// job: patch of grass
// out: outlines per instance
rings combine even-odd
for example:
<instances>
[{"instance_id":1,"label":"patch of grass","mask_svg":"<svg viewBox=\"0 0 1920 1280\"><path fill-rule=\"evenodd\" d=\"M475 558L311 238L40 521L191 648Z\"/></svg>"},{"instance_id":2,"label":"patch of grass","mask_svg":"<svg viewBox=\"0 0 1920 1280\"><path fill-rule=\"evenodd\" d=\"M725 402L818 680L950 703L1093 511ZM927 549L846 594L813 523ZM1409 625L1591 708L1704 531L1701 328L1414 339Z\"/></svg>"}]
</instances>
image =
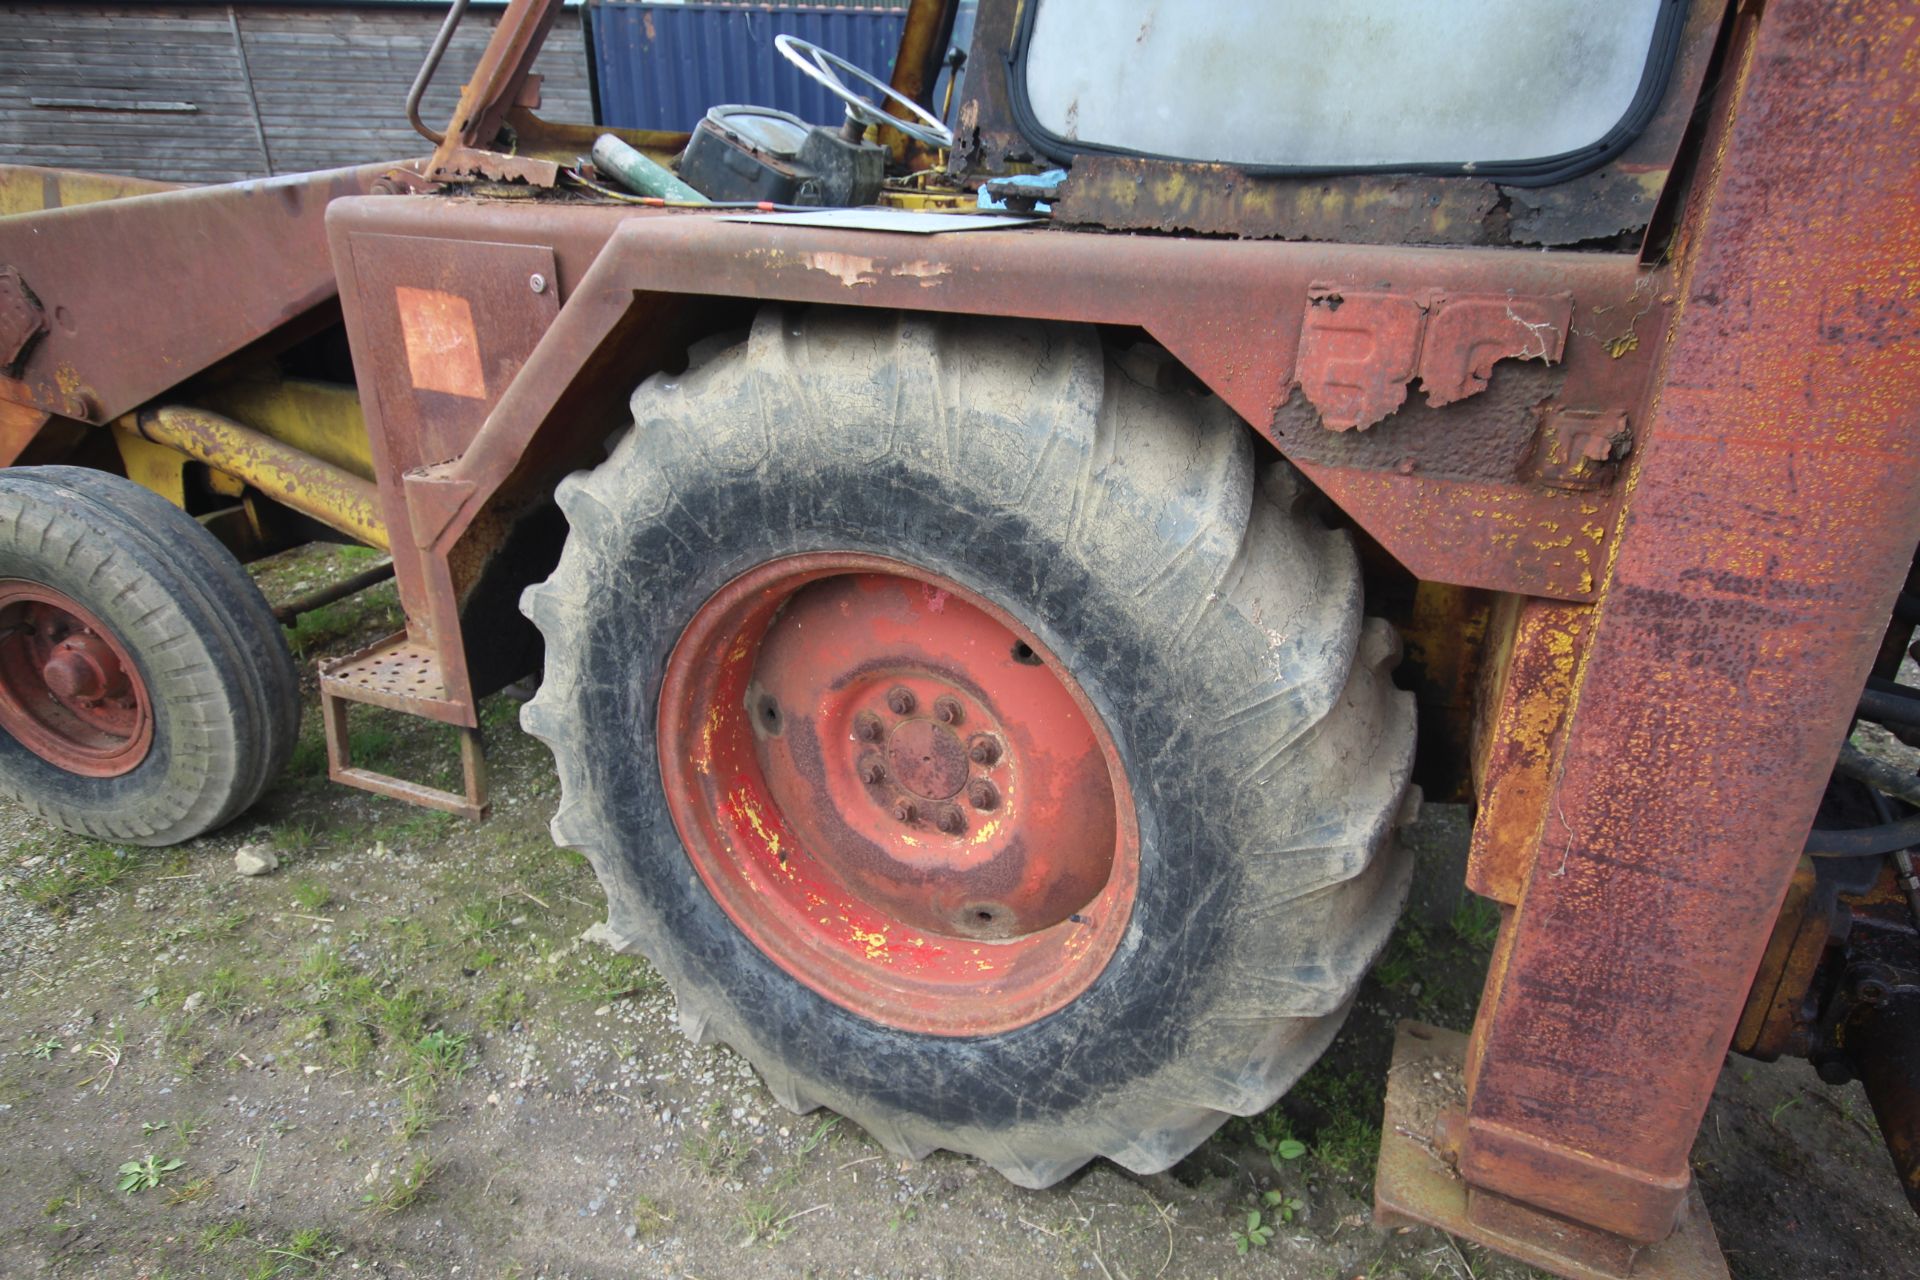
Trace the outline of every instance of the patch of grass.
<instances>
[{"instance_id":1,"label":"patch of grass","mask_svg":"<svg viewBox=\"0 0 1920 1280\"><path fill-rule=\"evenodd\" d=\"M683 1153L701 1173L716 1180L729 1181L737 1176L751 1153L751 1148L742 1144L730 1133L721 1131L712 1133L692 1133L683 1144Z\"/></svg>"},{"instance_id":2,"label":"patch of grass","mask_svg":"<svg viewBox=\"0 0 1920 1280\"><path fill-rule=\"evenodd\" d=\"M325 1262L342 1252L321 1230L309 1228L297 1232L280 1247L263 1248L260 1264L271 1263L271 1269L263 1273L269 1277L291 1274L314 1274L319 1272ZM263 1275L260 1266L256 1265L255 1275Z\"/></svg>"},{"instance_id":3,"label":"patch of grass","mask_svg":"<svg viewBox=\"0 0 1920 1280\"><path fill-rule=\"evenodd\" d=\"M405 1094L401 1111L396 1121L395 1131L404 1140L410 1142L426 1133L439 1117L435 1102L438 1090L430 1083L422 1082L408 1088Z\"/></svg>"},{"instance_id":4,"label":"patch of grass","mask_svg":"<svg viewBox=\"0 0 1920 1280\"><path fill-rule=\"evenodd\" d=\"M178 1187L169 1189L165 1201L170 1207L192 1202L206 1196L214 1187L214 1179L210 1175L196 1178Z\"/></svg>"},{"instance_id":5,"label":"patch of grass","mask_svg":"<svg viewBox=\"0 0 1920 1280\"><path fill-rule=\"evenodd\" d=\"M1399 991L1414 981L1428 968L1431 949L1429 941L1420 923L1410 913L1395 931L1383 955L1375 964L1372 977L1389 990Z\"/></svg>"},{"instance_id":6,"label":"patch of grass","mask_svg":"<svg viewBox=\"0 0 1920 1280\"><path fill-rule=\"evenodd\" d=\"M644 1238L661 1233L674 1222L674 1216L666 1202L643 1193L636 1196L631 1209L632 1224L638 1237Z\"/></svg>"},{"instance_id":7,"label":"patch of grass","mask_svg":"<svg viewBox=\"0 0 1920 1280\"><path fill-rule=\"evenodd\" d=\"M328 768L328 760L323 737L318 733L303 733L297 740L289 760L288 773L298 777L324 777Z\"/></svg>"},{"instance_id":8,"label":"patch of grass","mask_svg":"<svg viewBox=\"0 0 1920 1280\"><path fill-rule=\"evenodd\" d=\"M283 852L296 855L306 852L316 844L319 832L316 826L310 822L287 823L276 829L272 837L274 846Z\"/></svg>"},{"instance_id":9,"label":"patch of grass","mask_svg":"<svg viewBox=\"0 0 1920 1280\"><path fill-rule=\"evenodd\" d=\"M235 1218L212 1224L202 1230L199 1241L199 1250L204 1253L212 1252L221 1246L241 1238L246 1233L247 1223L244 1218Z\"/></svg>"},{"instance_id":10,"label":"patch of grass","mask_svg":"<svg viewBox=\"0 0 1920 1280\"><path fill-rule=\"evenodd\" d=\"M364 1210L377 1215L388 1216L399 1213L417 1204L427 1197L432 1180L440 1170L438 1166L425 1152L417 1153L406 1170L398 1174L382 1189L366 1193L361 1199Z\"/></svg>"},{"instance_id":11,"label":"patch of grass","mask_svg":"<svg viewBox=\"0 0 1920 1280\"><path fill-rule=\"evenodd\" d=\"M1497 903L1469 892L1463 892L1451 915L1449 926L1455 937L1473 951L1479 953L1490 953L1497 939L1500 925L1500 913Z\"/></svg>"},{"instance_id":12,"label":"patch of grass","mask_svg":"<svg viewBox=\"0 0 1920 1280\"><path fill-rule=\"evenodd\" d=\"M419 1036L408 1047L408 1054L417 1066L435 1079L456 1079L464 1073L468 1065L469 1036L436 1028Z\"/></svg>"},{"instance_id":13,"label":"patch of grass","mask_svg":"<svg viewBox=\"0 0 1920 1280\"><path fill-rule=\"evenodd\" d=\"M798 1149L798 1155L807 1155L826 1141L834 1128L840 1123L841 1117L833 1114L824 1120L803 1140Z\"/></svg>"},{"instance_id":14,"label":"patch of grass","mask_svg":"<svg viewBox=\"0 0 1920 1280\"><path fill-rule=\"evenodd\" d=\"M221 967L212 971L205 980L202 989L204 996L203 1007L230 1020L244 1007L243 981L238 971L231 967Z\"/></svg>"},{"instance_id":15,"label":"patch of grass","mask_svg":"<svg viewBox=\"0 0 1920 1280\"><path fill-rule=\"evenodd\" d=\"M478 941L498 932L510 923L511 915L505 908L501 899L494 897L485 897L466 904L455 912L454 922L461 938L468 941Z\"/></svg>"},{"instance_id":16,"label":"patch of grass","mask_svg":"<svg viewBox=\"0 0 1920 1280\"><path fill-rule=\"evenodd\" d=\"M482 1025L489 1030L504 1031L525 1020L529 1007L529 1000L525 992L517 988L502 985L489 992L480 1005L480 1017Z\"/></svg>"},{"instance_id":17,"label":"patch of grass","mask_svg":"<svg viewBox=\"0 0 1920 1280\"><path fill-rule=\"evenodd\" d=\"M316 913L328 906L332 900L332 894L329 888L312 880L302 879L293 884L291 891L294 902L304 910Z\"/></svg>"},{"instance_id":18,"label":"patch of grass","mask_svg":"<svg viewBox=\"0 0 1920 1280\"><path fill-rule=\"evenodd\" d=\"M569 987L570 994L580 1002L597 1004L632 996L651 993L662 988L662 980L643 958L635 956L583 952L577 958L581 973Z\"/></svg>"},{"instance_id":19,"label":"patch of grass","mask_svg":"<svg viewBox=\"0 0 1920 1280\"><path fill-rule=\"evenodd\" d=\"M754 1199L748 1201L735 1220L742 1233L741 1247L749 1247L757 1243L771 1246L783 1240L791 1233L793 1221L811 1209L800 1213L787 1211L784 1206L775 1201Z\"/></svg>"},{"instance_id":20,"label":"patch of grass","mask_svg":"<svg viewBox=\"0 0 1920 1280\"><path fill-rule=\"evenodd\" d=\"M1325 1165L1345 1175L1362 1174L1370 1170L1378 1154L1381 1134L1378 1123L1354 1113L1343 1113L1321 1128L1313 1149L1314 1157Z\"/></svg>"}]
</instances>

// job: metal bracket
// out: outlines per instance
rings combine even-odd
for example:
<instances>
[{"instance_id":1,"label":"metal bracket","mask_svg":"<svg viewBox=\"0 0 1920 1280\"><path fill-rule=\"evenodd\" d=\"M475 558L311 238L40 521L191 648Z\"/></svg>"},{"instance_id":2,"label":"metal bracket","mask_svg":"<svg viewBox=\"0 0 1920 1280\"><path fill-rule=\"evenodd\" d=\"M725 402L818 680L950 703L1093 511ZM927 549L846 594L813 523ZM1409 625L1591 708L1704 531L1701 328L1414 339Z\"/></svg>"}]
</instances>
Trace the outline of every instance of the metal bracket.
<instances>
[{"instance_id":1,"label":"metal bracket","mask_svg":"<svg viewBox=\"0 0 1920 1280\"><path fill-rule=\"evenodd\" d=\"M1462 1129L1468 1036L1406 1020L1397 1029L1382 1128L1381 1152L1376 1175L1374 1220L1381 1227L1429 1225L1574 1280L1727 1280L1729 1272L1696 1184L1675 1233L1659 1243L1643 1246L1470 1185L1456 1169L1449 1152L1450 1138Z\"/></svg>"}]
</instances>

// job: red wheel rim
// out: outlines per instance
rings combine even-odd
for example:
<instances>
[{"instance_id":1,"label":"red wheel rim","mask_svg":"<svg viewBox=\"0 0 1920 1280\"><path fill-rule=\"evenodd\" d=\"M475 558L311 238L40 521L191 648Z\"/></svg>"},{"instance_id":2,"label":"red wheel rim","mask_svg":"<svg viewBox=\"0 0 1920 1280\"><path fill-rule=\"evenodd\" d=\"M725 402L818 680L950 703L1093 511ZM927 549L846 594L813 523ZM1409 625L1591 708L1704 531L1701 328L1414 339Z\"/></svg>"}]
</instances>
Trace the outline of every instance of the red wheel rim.
<instances>
[{"instance_id":1,"label":"red wheel rim","mask_svg":"<svg viewBox=\"0 0 1920 1280\"><path fill-rule=\"evenodd\" d=\"M1138 880L1138 832L1123 767L1099 715L1051 652L1007 613L950 580L892 559L853 553L811 553L760 565L722 588L693 618L669 659L659 712L660 766L671 816L698 874L734 923L784 971L831 1001L884 1025L939 1035L985 1035L1026 1025L1064 1006L1092 985L1126 931Z\"/></svg>"},{"instance_id":2,"label":"red wheel rim","mask_svg":"<svg viewBox=\"0 0 1920 1280\"><path fill-rule=\"evenodd\" d=\"M117 637L92 613L65 594L39 583L0 579L0 728L42 759L72 774L103 778L125 774L139 765L151 749L153 726L150 700L140 673Z\"/></svg>"}]
</instances>

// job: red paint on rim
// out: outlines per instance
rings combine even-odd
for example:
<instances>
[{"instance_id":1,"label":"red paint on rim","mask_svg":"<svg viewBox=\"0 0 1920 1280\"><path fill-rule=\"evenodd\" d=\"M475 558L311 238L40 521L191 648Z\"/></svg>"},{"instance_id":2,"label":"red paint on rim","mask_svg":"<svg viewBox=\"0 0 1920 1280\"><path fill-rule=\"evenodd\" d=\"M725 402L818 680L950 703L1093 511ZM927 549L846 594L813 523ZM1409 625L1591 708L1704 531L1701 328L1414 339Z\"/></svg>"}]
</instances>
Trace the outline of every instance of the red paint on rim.
<instances>
[{"instance_id":1,"label":"red paint on rim","mask_svg":"<svg viewBox=\"0 0 1920 1280\"><path fill-rule=\"evenodd\" d=\"M698 874L736 925L784 971L828 999L875 1021L915 1032L959 1036L1009 1031L1055 1012L1086 990L1109 962L1128 924L1138 881L1139 840L1130 791L1111 738L1089 700L1040 641L1002 609L948 579L893 559L856 553L812 553L769 562L728 583L695 614L669 659L659 710L660 767L671 816Z\"/></svg>"},{"instance_id":2,"label":"red paint on rim","mask_svg":"<svg viewBox=\"0 0 1920 1280\"><path fill-rule=\"evenodd\" d=\"M149 695L137 668L114 634L78 602L53 588L23 580L0 580L0 728L45 761L76 775L101 778L123 775L140 765L152 747L153 721Z\"/></svg>"}]
</instances>

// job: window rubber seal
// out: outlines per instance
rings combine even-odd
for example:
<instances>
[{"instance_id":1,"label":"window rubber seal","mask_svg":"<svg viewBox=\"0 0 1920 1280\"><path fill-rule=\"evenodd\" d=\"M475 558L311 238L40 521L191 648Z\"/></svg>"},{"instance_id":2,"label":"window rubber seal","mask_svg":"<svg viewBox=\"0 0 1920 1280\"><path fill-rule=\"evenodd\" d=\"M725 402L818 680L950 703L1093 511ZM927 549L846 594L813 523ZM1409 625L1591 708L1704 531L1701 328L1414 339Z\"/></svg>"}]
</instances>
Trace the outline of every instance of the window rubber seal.
<instances>
[{"instance_id":1,"label":"window rubber seal","mask_svg":"<svg viewBox=\"0 0 1920 1280\"><path fill-rule=\"evenodd\" d=\"M1685 27L1687 0L1662 0L1651 41L1648 58L1634 95L1622 117L1596 141L1573 150L1534 159L1485 162L1417 162L1353 165L1236 164L1231 161L1152 153L1106 144L1069 140L1040 125L1033 111L1026 87L1026 54L1041 0L1029 0L1013 47L1005 56L1009 100L1016 128L1048 158L1069 166L1079 155L1110 155L1188 165L1224 165L1250 177L1320 177L1354 175L1468 177L1512 187L1542 187L1564 182L1597 169L1619 155L1645 130L1665 95Z\"/></svg>"}]
</instances>

